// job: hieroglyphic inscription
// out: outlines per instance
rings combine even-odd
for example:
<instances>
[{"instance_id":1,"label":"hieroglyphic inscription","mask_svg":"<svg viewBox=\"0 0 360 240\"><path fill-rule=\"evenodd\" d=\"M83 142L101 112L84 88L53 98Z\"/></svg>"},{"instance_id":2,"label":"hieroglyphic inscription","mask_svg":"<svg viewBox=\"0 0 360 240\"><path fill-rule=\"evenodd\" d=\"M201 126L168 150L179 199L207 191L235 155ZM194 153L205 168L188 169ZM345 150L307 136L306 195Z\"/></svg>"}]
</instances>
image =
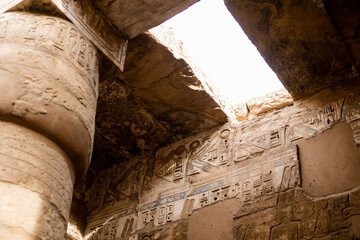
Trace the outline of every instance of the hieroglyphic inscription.
<instances>
[{"instance_id":1,"label":"hieroglyphic inscription","mask_svg":"<svg viewBox=\"0 0 360 240\"><path fill-rule=\"evenodd\" d=\"M284 192L291 188L301 185L298 157L296 144L299 140L311 138L317 134L326 130L336 123L343 121L349 122L354 131L354 137L360 130L360 111L358 98L346 102L342 100L331 102L302 115L302 119L290 120L281 127L270 129L260 135L251 135L233 129L227 125L215 131L202 133L195 137L183 140L158 150L155 156L155 179L165 180L166 188L160 188L157 181L153 189L156 193L149 197L145 196L136 207L139 219L138 230L148 225L159 226L171 221L176 221L184 216L191 215L193 211L229 198L235 198L246 204L264 200L280 192ZM225 161L226 168L221 164ZM190 181L185 181L187 176Z\"/></svg>"},{"instance_id":2,"label":"hieroglyphic inscription","mask_svg":"<svg viewBox=\"0 0 360 240\"><path fill-rule=\"evenodd\" d=\"M174 210L174 204L165 204L167 205L162 205L159 207L153 208L139 213L139 228L140 228L147 224L151 222L153 222L155 226L162 225L173 220Z\"/></svg>"},{"instance_id":3,"label":"hieroglyphic inscription","mask_svg":"<svg viewBox=\"0 0 360 240\"><path fill-rule=\"evenodd\" d=\"M80 30L85 36L89 39L122 71L123 71L125 61L127 45L127 41L121 37L119 31L110 25L93 7L90 2L83 0L52 0L59 10L65 14ZM23 1L24 0L3 0L0 4L0 14L5 12Z\"/></svg>"},{"instance_id":4,"label":"hieroglyphic inscription","mask_svg":"<svg viewBox=\"0 0 360 240\"><path fill-rule=\"evenodd\" d=\"M126 210L122 212L113 216L108 219L104 219L100 222L104 223L96 225L90 224L88 231L91 231L88 235L87 239L92 240L115 240L136 239L136 237L131 237L136 229L138 218L136 215L132 214L130 210Z\"/></svg>"},{"instance_id":5,"label":"hieroglyphic inscription","mask_svg":"<svg viewBox=\"0 0 360 240\"><path fill-rule=\"evenodd\" d=\"M170 182L180 183L187 182L189 177L203 172L214 172L219 167L229 165L232 161L232 134L230 129L226 128L222 130L209 135L199 136L199 138L189 142L185 142L184 144L179 144L175 149L168 148L157 151L154 172L155 177Z\"/></svg>"},{"instance_id":6,"label":"hieroglyphic inscription","mask_svg":"<svg viewBox=\"0 0 360 240\"><path fill-rule=\"evenodd\" d=\"M158 150L155 155L154 178L159 179L156 183L159 192L166 191L169 189L174 189L174 184L181 186L189 181L193 181L191 177L196 176L214 176L224 165L231 169L236 166L243 167L251 164L247 160L252 159L251 163L254 164L253 160L267 154L271 148L273 154L280 151L285 148L292 147L298 140L310 138L341 120L342 112L343 99L323 105L310 116L305 116L301 124L288 125L267 131L266 133L258 136L244 135L247 137L238 136L238 132L228 126L225 126L219 130L210 133L206 132L188 140L184 140L170 146ZM243 173L248 179L244 182L238 182L236 186L232 185L225 186L221 185L206 185L207 190L213 189L214 192L207 192L204 190L193 189L191 194L203 194L197 200L193 199L196 205L206 205L232 195L241 192L241 198L245 201L252 201L266 193L286 188L288 180L275 177L280 175L289 176L298 172L298 168L290 168L283 170L284 172L274 174L271 170L262 172L261 177L252 179L250 175L257 171L256 169L252 172ZM155 201L142 205L142 207L147 209L159 207L163 204L184 199L188 192L183 191L166 198L160 198ZM356 122L357 118L353 109L346 113L350 121ZM164 184L159 184L162 180Z\"/></svg>"},{"instance_id":7,"label":"hieroglyphic inscription","mask_svg":"<svg viewBox=\"0 0 360 240\"><path fill-rule=\"evenodd\" d=\"M9 13L5 13L0 16L0 42L11 43L21 42L23 44L36 48L46 47L51 46L51 49L57 54L61 54L62 56L66 56L71 63L78 67L82 73L87 75L87 79L90 80L89 84L96 92L98 87L98 60L97 51L94 46L90 43L76 30L72 24L59 18L49 17L45 17L38 15L32 15L31 17L27 14Z\"/></svg>"},{"instance_id":8,"label":"hieroglyphic inscription","mask_svg":"<svg viewBox=\"0 0 360 240\"><path fill-rule=\"evenodd\" d=\"M94 211L103 208L110 206L114 206L115 203L119 204L125 201L130 197L138 194L139 189L144 173L144 164L142 161L138 161L133 164L127 165L126 167L122 165L115 166L107 171L103 172L96 177L94 183L92 187L91 196L91 200L89 204L88 208Z\"/></svg>"},{"instance_id":9,"label":"hieroglyphic inscription","mask_svg":"<svg viewBox=\"0 0 360 240\"><path fill-rule=\"evenodd\" d=\"M360 145L360 97L352 95L350 95L345 101L344 107L343 110L343 120L346 120L350 125L353 131L353 135L356 143L359 147Z\"/></svg>"},{"instance_id":10,"label":"hieroglyphic inscription","mask_svg":"<svg viewBox=\"0 0 360 240\"><path fill-rule=\"evenodd\" d=\"M234 162L241 162L246 160L255 155L263 152L268 149L284 145L285 141L286 133L285 134L286 127L283 127L279 129L272 130L265 134L260 136L256 136L248 140L244 139L237 143L236 142Z\"/></svg>"},{"instance_id":11,"label":"hieroglyphic inscription","mask_svg":"<svg viewBox=\"0 0 360 240\"><path fill-rule=\"evenodd\" d=\"M315 128L318 128L318 126L323 127L328 126L333 124L341 119L341 113L342 101L338 100L340 101L335 101L330 103L326 105L321 108L318 114L307 119L307 123L308 123Z\"/></svg>"},{"instance_id":12,"label":"hieroglyphic inscription","mask_svg":"<svg viewBox=\"0 0 360 240\"><path fill-rule=\"evenodd\" d=\"M249 166L239 167L236 165L217 181L208 183L193 187L193 189L167 196L161 198L151 202L141 204L137 207L139 214L139 229L143 227L150 222L154 222L155 226L163 224L167 221L171 221L179 219L186 202L193 202L192 209L185 209L187 213L205 206L213 204L219 201L231 198L237 198L244 203L249 202L258 201L261 197L291 188L300 185L300 177L297 150L296 145L283 150L276 154L264 156L259 156L253 160L259 164ZM177 209L181 209L178 211L173 211Z\"/></svg>"},{"instance_id":13,"label":"hieroglyphic inscription","mask_svg":"<svg viewBox=\"0 0 360 240\"><path fill-rule=\"evenodd\" d=\"M289 129L288 137L290 142L295 142L302 139L307 139L312 137L316 135L317 133L329 128L336 123L342 121L342 111L344 100L339 100L337 101L331 102L321 107L317 114L311 116L305 119L304 119L303 123L297 124Z\"/></svg>"},{"instance_id":14,"label":"hieroglyphic inscription","mask_svg":"<svg viewBox=\"0 0 360 240\"><path fill-rule=\"evenodd\" d=\"M205 182L197 186L194 186L192 190L187 190L176 193L172 195L166 195L154 201L137 205L136 210L138 213L137 217L130 213L121 215L116 215L104 224L92 227L90 231L94 231L92 239L127 239L127 237L135 240L137 236L134 232L143 228L148 224L152 224L156 227L174 221L178 220L184 215L192 214L193 211L226 199L235 198L244 203L259 201L265 196L271 195L300 185L299 164L298 160L297 147L293 146L274 155L260 156L253 160L260 164L242 167L235 167L215 182ZM88 219L90 223L95 220Z\"/></svg>"},{"instance_id":15,"label":"hieroglyphic inscription","mask_svg":"<svg viewBox=\"0 0 360 240\"><path fill-rule=\"evenodd\" d=\"M92 41L113 63L123 71L125 60L127 45L127 40L121 38L119 31L110 25L92 6L91 2L84 0L52 0L53 3L76 25L84 35Z\"/></svg>"}]
</instances>

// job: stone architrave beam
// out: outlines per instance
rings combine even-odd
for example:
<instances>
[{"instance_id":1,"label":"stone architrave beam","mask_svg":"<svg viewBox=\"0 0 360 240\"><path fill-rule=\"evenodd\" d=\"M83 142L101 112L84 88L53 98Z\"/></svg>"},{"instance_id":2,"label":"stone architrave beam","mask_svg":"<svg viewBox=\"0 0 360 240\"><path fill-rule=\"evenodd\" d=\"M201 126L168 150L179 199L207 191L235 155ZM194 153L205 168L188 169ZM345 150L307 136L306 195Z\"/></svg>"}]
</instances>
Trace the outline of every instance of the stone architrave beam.
<instances>
[{"instance_id":1,"label":"stone architrave beam","mask_svg":"<svg viewBox=\"0 0 360 240\"><path fill-rule=\"evenodd\" d=\"M11 8L24 1L22 0L1 0L0 3L0 14L4 13L5 12Z\"/></svg>"},{"instance_id":2,"label":"stone architrave beam","mask_svg":"<svg viewBox=\"0 0 360 240\"><path fill-rule=\"evenodd\" d=\"M297 100L308 97L324 88L334 86L345 83L354 76L353 66L353 62L341 36L336 29L329 16L322 1L318 1L256 0L225 0L225 4L231 13L266 61L295 100ZM349 17L351 24L356 21ZM335 12L341 11L337 6ZM350 30L355 27L346 27ZM346 19L350 14L345 14ZM349 37L349 41L354 38Z\"/></svg>"},{"instance_id":3,"label":"stone architrave beam","mask_svg":"<svg viewBox=\"0 0 360 240\"><path fill-rule=\"evenodd\" d=\"M127 45L127 40L121 38L120 33L114 28L106 21L102 17L97 11L95 11L89 2L85 0L51 0L73 23L86 37L90 40L123 72L125 60Z\"/></svg>"},{"instance_id":4,"label":"stone architrave beam","mask_svg":"<svg viewBox=\"0 0 360 240\"><path fill-rule=\"evenodd\" d=\"M56 7L69 18L72 23L97 47L123 72L125 62L127 43L128 41L122 38L118 30L113 27L96 11L93 8L89 2L85 0L51 0ZM23 2L23 0L0 0L0 14L5 12L17 5Z\"/></svg>"}]
</instances>

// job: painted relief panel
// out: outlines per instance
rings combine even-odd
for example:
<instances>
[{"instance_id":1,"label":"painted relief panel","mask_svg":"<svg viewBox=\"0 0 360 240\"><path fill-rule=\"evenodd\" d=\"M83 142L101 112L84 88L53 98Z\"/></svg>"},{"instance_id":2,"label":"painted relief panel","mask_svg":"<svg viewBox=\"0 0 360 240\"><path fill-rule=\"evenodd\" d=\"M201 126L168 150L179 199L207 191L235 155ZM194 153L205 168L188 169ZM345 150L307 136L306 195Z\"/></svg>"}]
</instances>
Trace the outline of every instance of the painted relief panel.
<instances>
[{"instance_id":1,"label":"painted relief panel","mask_svg":"<svg viewBox=\"0 0 360 240\"><path fill-rule=\"evenodd\" d=\"M353 130L353 134L355 141L358 146L360 145L360 97L352 94L347 98L345 99L345 103L343 109L342 108L343 112L342 120L348 122Z\"/></svg>"},{"instance_id":2,"label":"painted relief panel","mask_svg":"<svg viewBox=\"0 0 360 240\"><path fill-rule=\"evenodd\" d=\"M94 8L88 1L80 0L75 1L73 0L51 0L93 43L118 67L123 71L125 60L127 44L127 40L122 39L119 32L105 20L103 18Z\"/></svg>"},{"instance_id":3,"label":"painted relief panel","mask_svg":"<svg viewBox=\"0 0 360 240\"><path fill-rule=\"evenodd\" d=\"M182 141L181 144L167 148L161 149L156 153L156 159L154 169L154 177L158 179L159 182L180 184L188 182L190 176L196 175L202 173L210 173L215 171L223 166L229 165L232 160L232 155L231 138L233 134L233 130L226 128L214 133L206 133L193 139L190 141Z\"/></svg>"},{"instance_id":4,"label":"painted relief panel","mask_svg":"<svg viewBox=\"0 0 360 240\"><path fill-rule=\"evenodd\" d=\"M112 204L124 209L132 201L128 200L132 190L122 191L117 177L123 182L137 180L134 189L138 189L136 204L129 208L136 213L136 227L130 236L135 238L142 230L161 226L185 218L200 209L227 199L237 199L240 203L253 204L266 200L270 197L297 187L301 187L301 182L298 149L297 143L301 140L311 138L331 128L334 124L347 121L353 129L355 142L359 134L359 98L349 98L327 103L309 111L305 109L300 119L289 118L282 121L282 125L267 123L267 131L248 131L251 121L235 126L228 124L223 126L177 142L157 150L154 154L154 158L149 161L141 160L138 173L133 178L135 164L115 177L106 177L96 182L94 190L93 209L98 209L98 217L104 213L103 207ZM153 162L153 168L149 167L145 162ZM123 201L124 205L116 205L118 201ZM126 221L122 220L122 229ZM111 176L110 171L104 175ZM128 219L127 215L120 219ZM113 214L117 211L112 208Z\"/></svg>"},{"instance_id":5,"label":"painted relief panel","mask_svg":"<svg viewBox=\"0 0 360 240\"><path fill-rule=\"evenodd\" d=\"M72 24L64 20L58 18L50 17L45 18L39 15L30 17L25 13L19 17L19 13L5 13L0 16L0 42L9 43L21 43L34 49L40 48L46 46L50 46L53 53L66 57L70 63L78 67L82 74L86 74L87 78L93 80L89 84L93 86L96 92L98 88L98 57L96 48L85 39ZM16 34L9 34L8 29L16 29Z\"/></svg>"},{"instance_id":6,"label":"painted relief panel","mask_svg":"<svg viewBox=\"0 0 360 240\"><path fill-rule=\"evenodd\" d=\"M101 174L97 176L92 187L90 196L88 200L88 210L94 211L115 206L119 206L130 203L130 199L133 197L137 198L145 175L146 169L145 161L140 160L136 160L133 164L119 165L105 171Z\"/></svg>"},{"instance_id":7,"label":"painted relief panel","mask_svg":"<svg viewBox=\"0 0 360 240\"><path fill-rule=\"evenodd\" d=\"M119 213L108 218L90 219L93 221L89 225L86 233L87 239L98 240L109 240L126 239L130 239L137 240L137 237L134 233L137 227L138 218L134 212L130 210L126 210Z\"/></svg>"}]
</instances>

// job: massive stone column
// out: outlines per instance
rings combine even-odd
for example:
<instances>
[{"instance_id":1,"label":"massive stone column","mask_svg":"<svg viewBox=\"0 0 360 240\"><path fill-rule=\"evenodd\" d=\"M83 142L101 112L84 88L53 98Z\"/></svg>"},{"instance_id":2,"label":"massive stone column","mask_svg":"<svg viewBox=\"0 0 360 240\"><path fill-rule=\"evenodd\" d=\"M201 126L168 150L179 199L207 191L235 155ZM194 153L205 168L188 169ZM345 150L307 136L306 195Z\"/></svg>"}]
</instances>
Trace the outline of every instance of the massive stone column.
<instances>
[{"instance_id":1,"label":"massive stone column","mask_svg":"<svg viewBox=\"0 0 360 240\"><path fill-rule=\"evenodd\" d=\"M27 13L10 12L0 15L0 235L2 239L64 239L71 202L74 182L84 174L89 164L91 156L94 131L94 120L96 107L98 84L98 63L96 49L71 23L58 18Z\"/></svg>"}]
</instances>

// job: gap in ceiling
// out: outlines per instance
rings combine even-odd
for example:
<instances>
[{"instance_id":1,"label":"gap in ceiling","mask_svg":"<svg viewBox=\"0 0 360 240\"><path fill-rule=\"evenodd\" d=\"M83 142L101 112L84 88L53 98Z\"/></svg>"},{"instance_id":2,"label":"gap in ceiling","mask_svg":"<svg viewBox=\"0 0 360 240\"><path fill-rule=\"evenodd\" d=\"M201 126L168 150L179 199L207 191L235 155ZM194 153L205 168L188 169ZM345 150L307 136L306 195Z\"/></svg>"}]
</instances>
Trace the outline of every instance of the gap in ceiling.
<instances>
[{"instance_id":1,"label":"gap in ceiling","mask_svg":"<svg viewBox=\"0 0 360 240\"><path fill-rule=\"evenodd\" d=\"M252 99L283 88L283 86L274 72L270 68L227 9L223 0L202 0L186 10L180 13L157 27L150 30L155 36L157 32L164 32L163 28L170 29L173 38L182 42L182 47L175 44L167 47L172 48L183 48L187 53L185 59L194 69L194 65L204 73L205 81L215 89L227 103L234 106Z\"/></svg>"}]
</instances>

